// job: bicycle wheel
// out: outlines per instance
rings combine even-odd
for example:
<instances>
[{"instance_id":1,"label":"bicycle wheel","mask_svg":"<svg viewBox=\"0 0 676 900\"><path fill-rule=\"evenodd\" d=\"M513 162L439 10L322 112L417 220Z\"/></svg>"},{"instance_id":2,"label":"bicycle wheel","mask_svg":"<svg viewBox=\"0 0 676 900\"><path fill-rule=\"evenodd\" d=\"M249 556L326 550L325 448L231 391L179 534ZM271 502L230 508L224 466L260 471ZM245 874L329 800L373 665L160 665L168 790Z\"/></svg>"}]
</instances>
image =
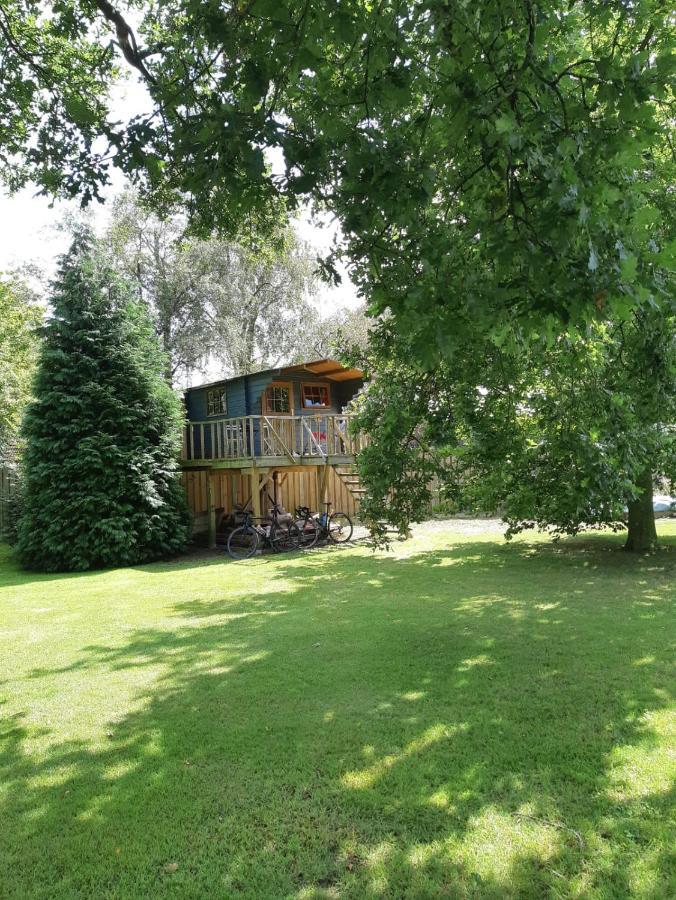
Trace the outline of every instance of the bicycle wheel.
<instances>
[{"instance_id":1,"label":"bicycle wheel","mask_svg":"<svg viewBox=\"0 0 676 900\"><path fill-rule=\"evenodd\" d=\"M340 512L335 512L329 518L327 528L329 539L335 543L344 543L351 539L353 532L353 523L347 514Z\"/></svg>"},{"instance_id":2,"label":"bicycle wheel","mask_svg":"<svg viewBox=\"0 0 676 900\"><path fill-rule=\"evenodd\" d=\"M316 545L319 539L320 531L319 525L315 519L311 517L306 519L297 519L294 524L299 529L300 545L300 549L310 549Z\"/></svg>"},{"instance_id":3,"label":"bicycle wheel","mask_svg":"<svg viewBox=\"0 0 676 900\"><path fill-rule=\"evenodd\" d=\"M269 541L272 548L275 552L281 552L299 549L301 545L301 534L299 529L294 522L288 524L280 525L272 524L269 537Z\"/></svg>"},{"instance_id":4,"label":"bicycle wheel","mask_svg":"<svg viewBox=\"0 0 676 900\"><path fill-rule=\"evenodd\" d=\"M227 547L228 552L231 557L238 560L250 558L256 553L259 543L259 535L256 529L248 525L244 525L237 528L232 531L228 538Z\"/></svg>"}]
</instances>

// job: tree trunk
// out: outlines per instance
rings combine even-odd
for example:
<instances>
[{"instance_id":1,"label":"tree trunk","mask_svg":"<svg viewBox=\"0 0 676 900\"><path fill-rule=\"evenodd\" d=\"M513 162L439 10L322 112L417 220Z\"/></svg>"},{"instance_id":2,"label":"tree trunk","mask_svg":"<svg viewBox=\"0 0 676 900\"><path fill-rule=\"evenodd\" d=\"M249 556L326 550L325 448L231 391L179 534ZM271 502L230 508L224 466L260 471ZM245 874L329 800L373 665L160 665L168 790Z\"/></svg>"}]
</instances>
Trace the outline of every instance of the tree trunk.
<instances>
[{"instance_id":1,"label":"tree trunk","mask_svg":"<svg viewBox=\"0 0 676 900\"><path fill-rule=\"evenodd\" d=\"M637 480L637 484L642 490L641 494L635 499L630 501L628 505L628 533L625 550L633 552L645 552L655 547L657 540L653 503L653 493L652 474L650 470L646 469Z\"/></svg>"},{"instance_id":2,"label":"tree trunk","mask_svg":"<svg viewBox=\"0 0 676 900\"><path fill-rule=\"evenodd\" d=\"M165 379L170 386L173 386L173 379L174 375L172 359L171 321L167 318L163 317L160 322L159 327L159 335L162 348L167 357L167 361L165 371Z\"/></svg>"}]
</instances>

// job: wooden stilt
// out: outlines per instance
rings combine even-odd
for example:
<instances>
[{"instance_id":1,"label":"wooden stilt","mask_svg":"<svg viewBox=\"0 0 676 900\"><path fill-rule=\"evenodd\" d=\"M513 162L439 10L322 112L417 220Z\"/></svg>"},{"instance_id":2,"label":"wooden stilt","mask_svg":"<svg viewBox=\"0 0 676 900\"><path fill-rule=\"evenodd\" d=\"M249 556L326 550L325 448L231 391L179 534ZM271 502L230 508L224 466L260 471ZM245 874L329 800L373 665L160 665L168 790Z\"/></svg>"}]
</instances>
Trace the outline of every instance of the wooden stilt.
<instances>
[{"instance_id":1,"label":"wooden stilt","mask_svg":"<svg viewBox=\"0 0 676 900\"><path fill-rule=\"evenodd\" d=\"M327 492L328 474L329 466L326 464L317 467L317 483L318 499L319 513L325 511L325 508L323 504L327 502Z\"/></svg>"},{"instance_id":2,"label":"wooden stilt","mask_svg":"<svg viewBox=\"0 0 676 900\"><path fill-rule=\"evenodd\" d=\"M260 476L257 470L253 469L251 471L252 510L255 518L260 519L261 517L261 499Z\"/></svg>"},{"instance_id":3,"label":"wooden stilt","mask_svg":"<svg viewBox=\"0 0 676 900\"><path fill-rule=\"evenodd\" d=\"M276 472L272 472L274 473L262 476L260 486L260 491L264 499L263 503L264 508L266 504L266 493L269 499L268 485L272 482L275 476Z\"/></svg>"},{"instance_id":4,"label":"wooden stilt","mask_svg":"<svg viewBox=\"0 0 676 900\"><path fill-rule=\"evenodd\" d=\"M231 507L233 510L238 503L239 495L239 484L241 476L237 471L233 471L231 475L230 481L231 485Z\"/></svg>"},{"instance_id":5,"label":"wooden stilt","mask_svg":"<svg viewBox=\"0 0 676 900\"><path fill-rule=\"evenodd\" d=\"M318 465L315 470L316 493L317 499L317 511L321 513L321 473L321 469Z\"/></svg>"},{"instance_id":6,"label":"wooden stilt","mask_svg":"<svg viewBox=\"0 0 676 900\"><path fill-rule=\"evenodd\" d=\"M211 550L216 548L216 511L214 499L214 481L212 472L207 472L206 486L207 500L208 528L208 546Z\"/></svg>"}]
</instances>

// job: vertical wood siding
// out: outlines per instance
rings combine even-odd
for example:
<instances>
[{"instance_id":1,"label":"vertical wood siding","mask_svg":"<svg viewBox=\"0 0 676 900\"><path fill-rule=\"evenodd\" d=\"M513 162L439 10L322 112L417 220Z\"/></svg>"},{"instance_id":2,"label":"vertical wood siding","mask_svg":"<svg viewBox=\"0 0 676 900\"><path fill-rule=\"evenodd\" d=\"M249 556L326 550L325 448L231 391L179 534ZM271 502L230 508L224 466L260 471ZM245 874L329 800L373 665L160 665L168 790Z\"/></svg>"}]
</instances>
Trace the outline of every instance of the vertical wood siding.
<instances>
[{"instance_id":1,"label":"vertical wood siding","mask_svg":"<svg viewBox=\"0 0 676 900\"><path fill-rule=\"evenodd\" d=\"M307 505L314 511L320 511L318 494L317 467L309 467L303 472L278 470L278 500L286 510L293 512L297 506ZM215 470L213 474L214 502L218 512L227 514L233 510L233 489L237 504L244 504L250 497L250 478L236 470ZM183 481L189 507L196 519L207 516L207 472L183 471ZM337 474L334 468L330 466L327 484L328 498L333 504L334 509L342 511L353 517L358 513L358 502ZM270 505L266 498L261 506L266 512ZM266 486L271 496L273 488L271 479ZM197 530L201 530L202 522L196 521Z\"/></svg>"}]
</instances>

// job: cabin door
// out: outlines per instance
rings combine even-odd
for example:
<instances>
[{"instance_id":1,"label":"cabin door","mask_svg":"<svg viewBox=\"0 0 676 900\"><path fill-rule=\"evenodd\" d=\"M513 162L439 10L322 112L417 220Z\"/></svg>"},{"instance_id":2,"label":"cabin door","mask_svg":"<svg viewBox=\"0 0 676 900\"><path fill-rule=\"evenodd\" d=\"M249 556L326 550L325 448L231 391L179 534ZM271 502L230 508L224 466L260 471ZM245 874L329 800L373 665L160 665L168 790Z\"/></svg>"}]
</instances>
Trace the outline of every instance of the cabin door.
<instances>
[{"instance_id":1,"label":"cabin door","mask_svg":"<svg viewBox=\"0 0 676 900\"><path fill-rule=\"evenodd\" d=\"M261 431L262 455L267 456L285 456L292 457L299 452L296 422L293 415L294 411L293 383L289 382L273 382L265 388L262 399L262 427Z\"/></svg>"}]
</instances>

